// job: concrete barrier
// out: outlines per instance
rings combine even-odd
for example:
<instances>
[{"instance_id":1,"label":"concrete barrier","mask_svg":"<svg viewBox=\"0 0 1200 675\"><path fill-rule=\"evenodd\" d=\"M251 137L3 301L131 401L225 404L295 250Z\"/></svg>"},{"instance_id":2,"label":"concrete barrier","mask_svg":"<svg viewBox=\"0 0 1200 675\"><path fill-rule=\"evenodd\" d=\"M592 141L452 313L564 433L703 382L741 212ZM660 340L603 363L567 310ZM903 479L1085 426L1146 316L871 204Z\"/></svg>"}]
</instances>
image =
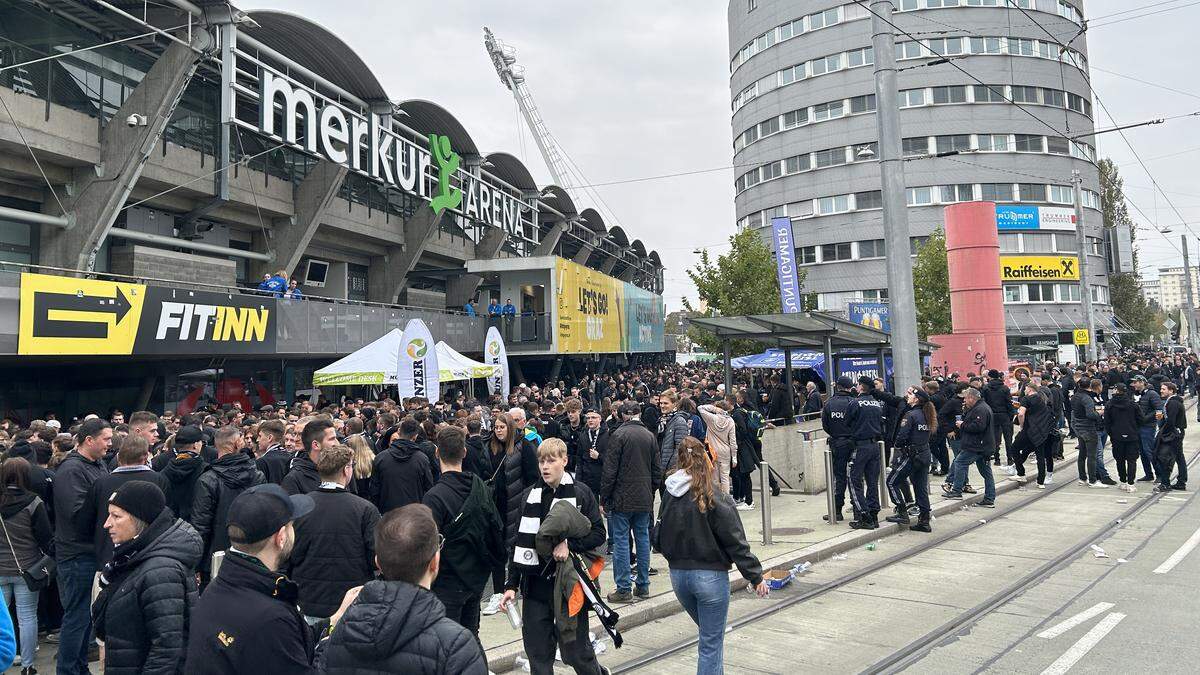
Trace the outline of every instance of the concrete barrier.
<instances>
[{"instance_id":1,"label":"concrete barrier","mask_svg":"<svg viewBox=\"0 0 1200 675\"><path fill-rule=\"evenodd\" d=\"M818 494L825 490L825 481L823 464L824 434L820 430L820 421L816 420L768 429L763 433L763 459L796 490L804 494Z\"/></svg>"}]
</instances>

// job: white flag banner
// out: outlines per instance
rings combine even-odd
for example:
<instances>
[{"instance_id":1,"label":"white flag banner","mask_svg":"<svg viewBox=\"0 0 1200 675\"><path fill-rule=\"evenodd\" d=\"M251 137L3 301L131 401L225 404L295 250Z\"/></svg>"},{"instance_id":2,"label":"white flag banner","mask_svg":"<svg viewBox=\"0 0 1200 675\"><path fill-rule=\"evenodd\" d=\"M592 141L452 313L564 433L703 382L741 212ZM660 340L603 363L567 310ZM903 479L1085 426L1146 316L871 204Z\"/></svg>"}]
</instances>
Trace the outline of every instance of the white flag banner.
<instances>
[{"instance_id":1,"label":"white flag banner","mask_svg":"<svg viewBox=\"0 0 1200 675\"><path fill-rule=\"evenodd\" d=\"M420 319L412 319L407 324L401 337L397 365L397 376L399 395L402 399L422 397L435 402L439 396L439 367L435 343L427 326Z\"/></svg>"},{"instance_id":2,"label":"white flag banner","mask_svg":"<svg viewBox=\"0 0 1200 675\"><path fill-rule=\"evenodd\" d=\"M490 395L500 394L506 400L510 392L510 377L509 368L505 345L498 329L494 326L489 328L485 338L484 353L484 362L489 365L498 365L500 369L497 375L488 378L488 391Z\"/></svg>"}]
</instances>

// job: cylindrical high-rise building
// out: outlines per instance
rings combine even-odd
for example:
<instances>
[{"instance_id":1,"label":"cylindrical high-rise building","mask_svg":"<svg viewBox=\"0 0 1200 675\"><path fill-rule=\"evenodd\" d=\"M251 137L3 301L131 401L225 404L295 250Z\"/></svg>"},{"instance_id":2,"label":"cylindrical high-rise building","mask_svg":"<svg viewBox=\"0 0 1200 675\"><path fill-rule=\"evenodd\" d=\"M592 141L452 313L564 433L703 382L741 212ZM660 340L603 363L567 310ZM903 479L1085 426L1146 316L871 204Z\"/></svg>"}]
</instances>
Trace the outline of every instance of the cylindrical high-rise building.
<instances>
[{"instance_id":1,"label":"cylindrical high-rise building","mask_svg":"<svg viewBox=\"0 0 1200 675\"><path fill-rule=\"evenodd\" d=\"M912 248L941 226L944 205L979 200L996 202L1002 266L1014 271L1002 279L1009 344L1054 344L1068 331L1083 327L1071 180L1073 168L1082 171L1089 274L1098 330L1112 328L1094 138L1085 135L1094 130L1080 0L915 0L894 0L902 128ZM808 306L830 312L844 312L851 301L883 301L887 296L878 156L869 2L731 0L728 9L737 227L759 229L767 239L771 217L787 216L792 220L797 262L807 275L803 288ZM1069 45L1066 51L1051 36Z\"/></svg>"}]
</instances>

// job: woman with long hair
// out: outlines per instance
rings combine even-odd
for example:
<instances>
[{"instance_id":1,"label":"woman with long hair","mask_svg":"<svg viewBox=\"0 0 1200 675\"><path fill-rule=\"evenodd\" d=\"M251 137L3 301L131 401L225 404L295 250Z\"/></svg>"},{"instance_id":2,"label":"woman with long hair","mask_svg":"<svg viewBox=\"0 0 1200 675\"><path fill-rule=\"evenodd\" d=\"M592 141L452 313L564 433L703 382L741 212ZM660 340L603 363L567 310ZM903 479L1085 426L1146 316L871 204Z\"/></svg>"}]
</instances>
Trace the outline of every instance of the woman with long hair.
<instances>
[{"instance_id":1,"label":"woman with long hair","mask_svg":"<svg viewBox=\"0 0 1200 675\"><path fill-rule=\"evenodd\" d=\"M355 489L355 494L365 499L369 499L370 482L375 454L366 438L361 433L353 435L346 439L346 445L353 450L353 479L351 483Z\"/></svg>"},{"instance_id":2,"label":"woman with long hair","mask_svg":"<svg viewBox=\"0 0 1200 675\"><path fill-rule=\"evenodd\" d=\"M536 451L531 442L526 439L507 411L494 416L492 430L484 439L485 450L490 463L490 474L485 478L492 488L497 510L504 522L505 551L511 551L515 541L523 504L521 497L525 490L536 484L540 477ZM485 615L498 613L503 594L506 556L493 569L492 580L493 594L481 612Z\"/></svg>"},{"instance_id":3,"label":"woman with long hair","mask_svg":"<svg viewBox=\"0 0 1200 675\"><path fill-rule=\"evenodd\" d=\"M914 387L907 392L906 401L909 408L902 418L895 435L892 469L888 476L887 485L891 498L895 505L895 514L886 518L887 521L907 525L910 521L908 507L902 487L905 481L911 480L914 497L919 509L918 523L909 527L911 531L930 532L931 509L929 499L928 482L931 460L930 440L938 431L937 411L925 389Z\"/></svg>"},{"instance_id":4,"label":"woman with long hair","mask_svg":"<svg viewBox=\"0 0 1200 675\"><path fill-rule=\"evenodd\" d=\"M0 585L6 606L11 605L15 594L16 622L20 631L20 652L23 675L35 674L34 662L37 645L39 592L30 590L22 575L23 571L32 568L44 555L53 554L53 534L46 504L31 490L31 466L24 458L8 458L0 466L0 521L4 522L0 533L6 541L0 543Z\"/></svg>"},{"instance_id":5,"label":"woman with long hair","mask_svg":"<svg viewBox=\"0 0 1200 675\"><path fill-rule=\"evenodd\" d=\"M739 517L731 497L720 490L712 461L703 443L690 435L682 440L677 457L678 469L667 477L657 530L658 548L668 561L672 586L678 600L698 627L699 635L697 674L721 673L723 668L723 644L730 594L728 571L733 564L761 597L769 594L760 562L751 552Z\"/></svg>"}]
</instances>

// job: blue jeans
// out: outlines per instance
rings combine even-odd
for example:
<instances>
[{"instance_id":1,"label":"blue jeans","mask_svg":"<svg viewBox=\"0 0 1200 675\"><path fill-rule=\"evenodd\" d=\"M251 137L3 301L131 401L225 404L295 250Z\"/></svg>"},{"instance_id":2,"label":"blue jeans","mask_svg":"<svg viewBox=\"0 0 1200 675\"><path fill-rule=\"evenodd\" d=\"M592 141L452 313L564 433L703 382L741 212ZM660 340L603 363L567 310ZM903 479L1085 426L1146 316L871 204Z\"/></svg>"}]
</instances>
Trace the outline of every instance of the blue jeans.
<instances>
[{"instance_id":1,"label":"blue jeans","mask_svg":"<svg viewBox=\"0 0 1200 675\"><path fill-rule=\"evenodd\" d=\"M1157 427L1154 425L1147 425L1139 428L1139 436L1141 443L1141 459L1143 471L1143 475L1147 477L1154 477L1157 463L1155 456L1155 443Z\"/></svg>"},{"instance_id":2,"label":"blue jeans","mask_svg":"<svg viewBox=\"0 0 1200 675\"><path fill-rule=\"evenodd\" d=\"M1098 430L1098 443L1096 449L1096 469L1098 478L1111 478L1105 466L1104 449L1107 439L1106 431Z\"/></svg>"},{"instance_id":3,"label":"blue jeans","mask_svg":"<svg viewBox=\"0 0 1200 675\"><path fill-rule=\"evenodd\" d=\"M728 573L724 571L670 569L670 577L675 595L685 610L699 628L698 657L697 675L721 675L723 671L723 642L730 596L730 587Z\"/></svg>"},{"instance_id":4,"label":"blue jeans","mask_svg":"<svg viewBox=\"0 0 1200 675\"><path fill-rule=\"evenodd\" d=\"M38 606L39 594L29 590L22 576L0 576L0 586L6 606L11 602L14 592L16 597L16 615L14 623L19 625L20 645L20 655L22 659L22 665L26 667L33 665L37 646L38 622Z\"/></svg>"},{"instance_id":5,"label":"blue jeans","mask_svg":"<svg viewBox=\"0 0 1200 675\"><path fill-rule=\"evenodd\" d=\"M57 572L60 600L64 611L60 635L57 669L58 675L82 675L89 672L87 656L91 641L90 597L95 575L97 571L95 559L87 555L58 562Z\"/></svg>"},{"instance_id":6,"label":"blue jeans","mask_svg":"<svg viewBox=\"0 0 1200 675\"><path fill-rule=\"evenodd\" d=\"M954 477L953 486L953 492L961 493L963 485L966 483L969 467L974 464L983 478L985 486L984 500L994 501L996 496L995 484L990 462L991 454L986 454L970 450L963 450L954 458L952 472Z\"/></svg>"},{"instance_id":7,"label":"blue jeans","mask_svg":"<svg viewBox=\"0 0 1200 675\"><path fill-rule=\"evenodd\" d=\"M609 521L613 535L613 573L617 591L628 592L631 587L630 546L628 533L632 529L637 551L637 576L636 583L638 589L648 589L649 585L650 550L649 531L651 514L647 512L610 512Z\"/></svg>"}]
</instances>

